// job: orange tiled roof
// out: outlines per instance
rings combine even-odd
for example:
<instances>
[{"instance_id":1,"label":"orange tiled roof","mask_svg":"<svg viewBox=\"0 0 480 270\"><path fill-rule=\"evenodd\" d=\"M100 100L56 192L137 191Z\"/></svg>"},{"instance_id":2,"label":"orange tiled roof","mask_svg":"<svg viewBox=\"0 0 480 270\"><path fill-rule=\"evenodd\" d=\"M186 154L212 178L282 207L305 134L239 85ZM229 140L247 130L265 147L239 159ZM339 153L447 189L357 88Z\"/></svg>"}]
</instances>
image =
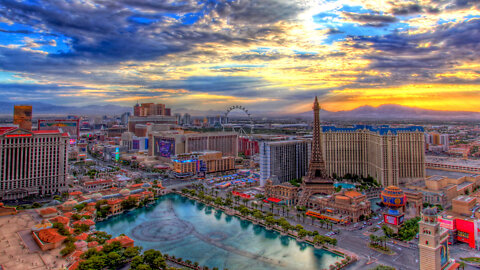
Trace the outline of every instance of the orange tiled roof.
<instances>
[{"instance_id":1,"label":"orange tiled roof","mask_svg":"<svg viewBox=\"0 0 480 270\"><path fill-rule=\"evenodd\" d=\"M75 261L72 265L68 267L68 270L74 270L78 269L78 268L80 264L83 260L77 260L79 261Z\"/></svg>"},{"instance_id":2,"label":"orange tiled roof","mask_svg":"<svg viewBox=\"0 0 480 270\"><path fill-rule=\"evenodd\" d=\"M87 246L89 247L87 248L90 248L98 246L98 242L96 241L91 241L93 242L89 242Z\"/></svg>"},{"instance_id":3,"label":"orange tiled roof","mask_svg":"<svg viewBox=\"0 0 480 270\"><path fill-rule=\"evenodd\" d=\"M40 231L37 233L38 237L42 242L51 243L56 243L62 241L66 239L66 237L59 234L57 230L58 229L50 228L49 229L45 229Z\"/></svg>"},{"instance_id":4,"label":"orange tiled roof","mask_svg":"<svg viewBox=\"0 0 480 270\"><path fill-rule=\"evenodd\" d=\"M40 210L40 214L42 215L46 215L50 214L57 213L57 210L55 208L49 207L50 208L45 208Z\"/></svg>"},{"instance_id":5,"label":"orange tiled roof","mask_svg":"<svg viewBox=\"0 0 480 270\"><path fill-rule=\"evenodd\" d=\"M120 203L124 200L121 199L116 199L112 200L108 200L107 203L110 205L112 205Z\"/></svg>"},{"instance_id":6,"label":"orange tiled roof","mask_svg":"<svg viewBox=\"0 0 480 270\"><path fill-rule=\"evenodd\" d=\"M51 218L50 221L58 223L63 223L61 224L67 225L70 221L70 219L64 216L56 216L58 217Z\"/></svg>"},{"instance_id":7,"label":"orange tiled roof","mask_svg":"<svg viewBox=\"0 0 480 270\"><path fill-rule=\"evenodd\" d=\"M358 197L363 195L362 194L356 191L345 191L345 195L352 198Z\"/></svg>"},{"instance_id":8,"label":"orange tiled roof","mask_svg":"<svg viewBox=\"0 0 480 270\"><path fill-rule=\"evenodd\" d=\"M96 203L95 202L91 202L86 205L90 206L96 206Z\"/></svg>"},{"instance_id":9,"label":"orange tiled roof","mask_svg":"<svg viewBox=\"0 0 480 270\"><path fill-rule=\"evenodd\" d=\"M130 186L131 188L142 187L143 184L141 183L137 184L134 184Z\"/></svg>"},{"instance_id":10,"label":"orange tiled roof","mask_svg":"<svg viewBox=\"0 0 480 270\"><path fill-rule=\"evenodd\" d=\"M93 216L93 213L89 211L87 211L81 214L84 216Z\"/></svg>"},{"instance_id":11,"label":"orange tiled roof","mask_svg":"<svg viewBox=\"0 0 480 270\"><path fill-rule=\"evenodd\" d=\"M80 240L86 240L88 238L88 234L84 233L81 234L75 237L75 239Z\"/></svg>"},{"instance_id":12,"label":"orange tiled roof","mask_svg":"<svg viewBox=\"0 0 480 270\"><path fill-rule=\"evenodd\" d=\"M113 183L113 180L101 180L103 179L99 180L87 182L84 183L85 186L92 185L100 184L105 183Z\"/></svg>"},{"instance_id":13,"label":"orange tiled roof","mask_svg":"<svg viewBox=\"0 0 480 270\"><path fill-rule=\"evenodd\" d=\"M124 247L134 243L134 240L127 236L118 236L118 237L105 241L109 244L115 241L116 241L120 242L121 246L123 246Z\"/></svg>"},{"instance_id":14,"label":"orange tiled roof","mask_svg":"<svg viewBox=\"0 0 480 270\"><path fill-rule=\"evenodd\" d=\"M81 256L84 252L79 250L77 250L73 252L69 257L69 258L71 261L75 261L79 260Z\"/></svg>"},{"instance_id":15,"label":"orange tiled roof","mask_svg":"<svg viewBox=\"0 0 480 270\"><path fill-rule=\"evenodd\" d=\"M75 191L70 193L69 194L69 195L74 196L83 194L83 192L79 191Z\"/></svg>"},{"instance_id":16,"label":"orange tiled roof","mask_svg":"<svg viewBox=\"0 0 480 270\"><path fill-rule=\"evenodd\" d=\"M93 220L89 219L84 219L86 220L79 220L74 222L73 225L78 225L85 224L89 226L91 226L95 225L95 222Z\"/></svg>"},{"instance_id":17,"label":"orange tiled roof","mask_svg":"<svg viewBox=\"0 0 480 270\"><path fill-rule=\"evenodd\" d=\"M64 215L65 217L70 218L72 217L73 213L71 212L65 212Z\"/></svg>"}]
</instances>

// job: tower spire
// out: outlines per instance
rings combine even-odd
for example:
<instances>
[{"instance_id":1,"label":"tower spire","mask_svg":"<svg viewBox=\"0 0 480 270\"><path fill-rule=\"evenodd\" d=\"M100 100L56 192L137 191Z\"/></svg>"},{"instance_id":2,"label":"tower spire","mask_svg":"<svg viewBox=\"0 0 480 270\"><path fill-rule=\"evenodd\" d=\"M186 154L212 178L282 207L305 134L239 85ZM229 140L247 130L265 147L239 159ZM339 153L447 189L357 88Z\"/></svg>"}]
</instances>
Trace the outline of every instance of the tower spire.
<instances>
[{"instance_id":1,"label":"tower spire","mask_svg":"<svg viewBox=\"0 0 480 270\"><path fill-rule=\"evenodd\" d=\"M302 206L306 205L310 197L314 194L320 193L323 194L332 194L334 191L333 179L326 173L326 168L322 152L321 133L320 129L321 129L319 116L320 106L316 95L313 105L314 120L313 123L313 133L311 153L311 157L308 170L306 175L303 179L301 187L302 192L297 203L298 205Z\"/></svg>"}]
</instances>

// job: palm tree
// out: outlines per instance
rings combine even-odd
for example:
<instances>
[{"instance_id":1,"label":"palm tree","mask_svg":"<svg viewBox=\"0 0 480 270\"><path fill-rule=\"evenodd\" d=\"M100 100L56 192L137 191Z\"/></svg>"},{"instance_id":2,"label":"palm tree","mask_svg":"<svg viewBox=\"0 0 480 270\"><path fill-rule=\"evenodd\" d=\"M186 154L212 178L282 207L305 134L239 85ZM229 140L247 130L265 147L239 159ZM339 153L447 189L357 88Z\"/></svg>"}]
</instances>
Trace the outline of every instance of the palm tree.
<instances>
[{"instance_id":1,"label":"palm tree","mask_svg":"<svg viewBox=\"0 0 480 270\"><path fill-rule=\"evenodd\" d=\"M274 207L273 203L270 203L271 209L272 214L273 212Z\"/></svg>"},{"instance_id":2,"label":"palm tree","mask_svg":"<svg viewBox=\"0 0 480 270\"><path fill-rule=\"evenodd\" d=\"M218 192L219 194L218 190L215 190L215 196L218 197Z\"/></svg>"},{"instance_id":3,"label":"palm tree","mask_svg":"<svg viewBox=\"0 0 480 270\"><path fill-rule=\"evenodd\" d=\"M314 217L313 216L309 216L311 220L312 224L311 222L312 227L314 223Z\"/></svg>"},{"instance_id":4,"label":"palm tree","mask_svg":"<svg viewBox=\"0 0 480 270\"><path fill-rule=\"evenodd\" d=\"M319 220L322 230L325 224L326 223L324 219L320 219L320 222Z\"/></svg>"},{"instance_id":5,"label":"palm tree","mask_svg":"<svg viewBox=\"0 0 480 270\"><path fill-rule=\"evenodd\" d=\"M376 236L374 234L370 234L369 238L370 236L370 244L373 245L376 239Z\"/></svg>"},{"instance_id":6,"label":"palm tree","mask_svg":"<svg viewBox=\"0 0 480 270\"><path fill-rule=\"evenodd\" d=\"M287 218L289 217L289 213L290 209L288 207L286 208Z\"/></svg>"},{"instance_id":7,"label":"palm tree","mask_svg":"<svg viewBox=\"0 0 480 270\"><path fill-rule=\"evenodd\" d=\"M300 219L300 213L297 212L296 214L297 218L297 221L301 220Z\"/></svg>"},{"instance_id":8,"label":"palm tree","mask_svg":"<svg viewBox=\"0 0 480 270\"><path fill-rule=\"evenodd\" d=\"M285 216L285 208L286 208L283 204L282 209L282 215Z\"/></svg>"},{"instance_id":9,"label":"palm tree","mask_svg":"<svg viewBox=\"0 0 480 270\"><path fill-rule=\"evenodd\" d=\"M260 208L263 213L263 201L261 201L260 204Z\"/></svg>"}]
</instances>

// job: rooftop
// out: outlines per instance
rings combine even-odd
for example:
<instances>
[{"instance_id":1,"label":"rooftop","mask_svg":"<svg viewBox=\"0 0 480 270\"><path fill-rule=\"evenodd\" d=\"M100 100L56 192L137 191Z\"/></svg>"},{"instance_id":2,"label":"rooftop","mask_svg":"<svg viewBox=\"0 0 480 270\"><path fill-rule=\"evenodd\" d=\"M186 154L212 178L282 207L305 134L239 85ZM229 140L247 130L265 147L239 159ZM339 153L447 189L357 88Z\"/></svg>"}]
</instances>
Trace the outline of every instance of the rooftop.
<instances>
[{"instance_id":1,"label":"rooftop","mask_svg":"<svg viewBox=\"0 0 480 270\"><path fill-rule=\"evenodd\" d=\"M435 175L440 176L444 176L453 179L457 179L465 176L472 177L476 176L478 174L468 173L458 172L448 171L436 169L426 169L426 175L429 176Z\"/></svg>"},{"instance_id":2,"label":"rooftop","mask_svg":"<svg viewBox=\"0 0 480 270\"><path fill-rule=\"evenodd\" d=\"M446 178L445 177L445 176L434 175L426 179L428 180L435 181L439 181Z\"/></svg>"},{"instance_id":3,"label":"rooftop","mask_svg":"<svg viewBox=\"0 0 480 270\"><path fill-rule=\"evenodd\" d=\"M474 200L476 199L468 196L462 195L461 195L457 197L452 200L464 202L472 202L470 201Z\"/></svg>"},{"instance_id":4,"label":"rooftop","mask_svg":"<svg viewBox=\"0 0 480 270\"><path fill-rule=\"evenodd\" d=\"M322 126L322 132L352 132L364 130L380 134L381 135L386 135L390 133L390 134L395 135L400 132L424 132L424 128L420 126L410 126L402 128L391 128L387 125L376 126L364 125L354 125L353 127L347 128L338 128L334 126Z\"/></svg>"},{"instance_id":5,"label":"rooftop","mask_svg":"<svg viewBox=\"0 0 480 270\"><path fill-rule=\"evenodd\" d=\"M66 237L59 234L57 230L57 229L52 228L48 228L40 231L37 233L38 237L42 242L51 243L56 243L62 241L66 239Z\"/></svg>"},{"instance_id":6,"label":"rooftop","mask_svg":"<svg viewBox=\"0 0 480 270\"><path fill-rule=\"evenodd\" d=\"M16 127L0 127L0 135L2 135L8 132L9 131L16 129L18 128Z\"/></svg>"},{"instance_id":7,"label":"rooftop","mask_svg":"<svg viewBox=\"0 0 480 270\"><path fill-rule=\"evenodd\" d=\"M425 157L425 162L428 163L438 163L442 164L458 166L475 167L480 167L480 160L465 159L448 157L428 156Z\"/></svg>"}]
</instances>

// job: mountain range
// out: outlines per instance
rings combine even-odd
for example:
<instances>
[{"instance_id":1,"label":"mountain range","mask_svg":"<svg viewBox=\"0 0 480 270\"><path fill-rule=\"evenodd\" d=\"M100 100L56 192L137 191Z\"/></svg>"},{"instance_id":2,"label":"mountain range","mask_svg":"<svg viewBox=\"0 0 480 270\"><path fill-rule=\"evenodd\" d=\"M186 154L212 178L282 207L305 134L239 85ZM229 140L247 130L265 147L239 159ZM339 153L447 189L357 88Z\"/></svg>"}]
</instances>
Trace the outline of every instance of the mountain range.
<instances>
[{"instance_id":1,"label":"mountain range","mask_svg":"<svg viewBox=\"0 0 480 270\"><path fill-rule=\"evenodd\" d=\"M379 120L383 119L396 120L404 120L408 119L417 120L480 120L480 112L456 111L449 111L433 110L390 104L387 104L376 107L368 106L362 106L352 110L334 112L321 109L321 118L325 120L348 120L352 119L365 120ZM108 105L67 106L65 106L37 102L28 103L33 106L33 115L69 115L120 115L125 112L131 112L133 107L128 107L108 104ZM261 117L266 116L275 117L284 117L288 116L298 118L314 118L311 111L295 114L285 114L281 115L277 113L261 113L250 110L253 117ZM194 116L217 115L222 115L226 112L216 110L204 111L181 108L173 108L173 113L188 113ZM8 116L13 114L13 103L5 102L0 102L0 114Z\"/></svg>"},{"instance_id":2,"label":"mountain range","mask_svg":"<svg viewBox=\"0 0 480 270\"><path fill-rule=\"evenodd\" d=\"M385 104L377 107L368 106L363 106L347 111L338 111L334 112L323 110L320 113L322 119L331 120L349 119L368 120L384 119L393 120L470 120L480 120L480 112L458 111L446 111L425 109L414 107L410 107L393 104ZM298 116L301 117L313 118L312 111L300 113Z\"/></svg>"}]
</instances>

